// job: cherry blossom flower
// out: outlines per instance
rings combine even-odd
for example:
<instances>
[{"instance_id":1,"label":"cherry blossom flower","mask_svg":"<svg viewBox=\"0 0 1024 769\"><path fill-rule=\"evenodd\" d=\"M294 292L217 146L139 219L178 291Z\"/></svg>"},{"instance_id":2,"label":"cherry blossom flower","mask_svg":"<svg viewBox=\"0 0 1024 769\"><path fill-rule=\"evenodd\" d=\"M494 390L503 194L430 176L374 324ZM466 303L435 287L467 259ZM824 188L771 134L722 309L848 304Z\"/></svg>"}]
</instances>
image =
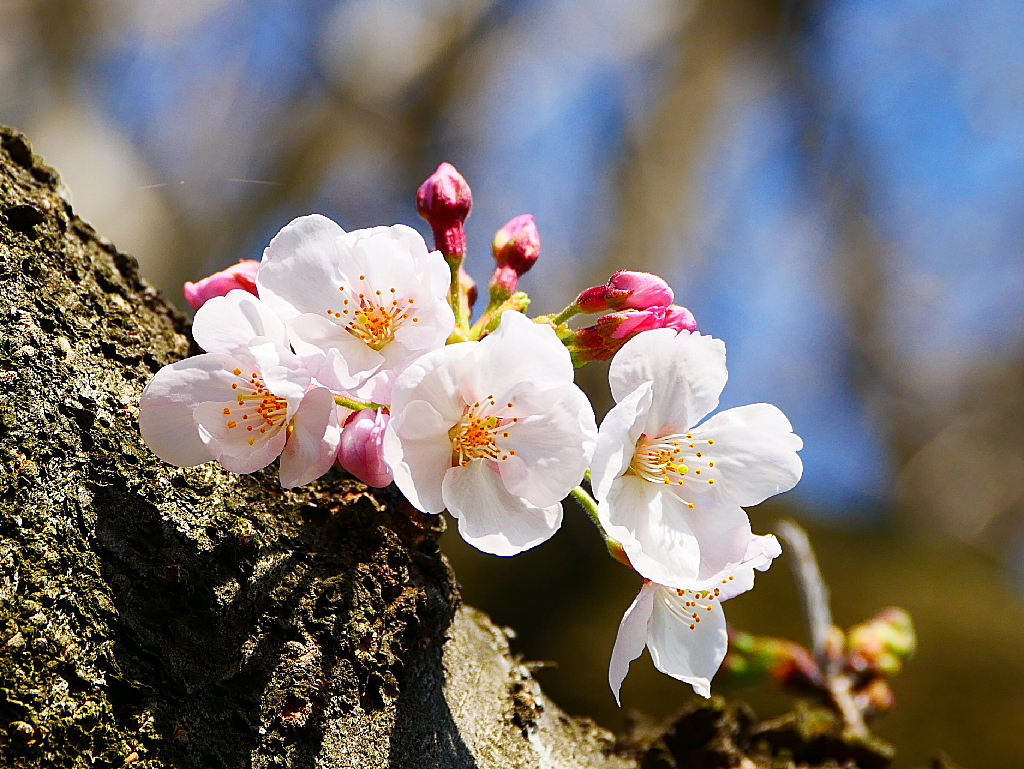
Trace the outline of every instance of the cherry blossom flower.
<instances>
[{"instance_id":1,"label":"cherry blossom flower","mask_svg":"<svg viewBox=\"0 0 1024 769\"><path fill-rule=\"evenodd\" d=\"M223 296L232 290L240 289L255 295L257 294L255 278L260 263L254 260L241 260L236 264L231 266L197 282L186 282L183 289L185 297L193 309L198 310L207 301L213 298Z\"/></svg>"},{"instance_id":2,"label":"cherry blossom flower","mask_svg":"<svg viewBox=\"0 0 1024 769\"><path fill-rule=\"evenodd\" d=\"M394 480L391 471L383 457L383 436L390 416L386 409L363 409L350 415L343 428L338 455L338 462L344 469L369 486L381 488L389 485Z\"/></svg>"},{"instance_id":3,"label":"cherry blossom flower","mask_svg":"<svg viewBox=\"0 0 1024 769\"><path fill-rule=\"evenodd\" d=\"M193 331L197 343L209 352L163 367L143 391L140 408L140 430L147 445L164 461L181 467L198 465L215 459L231 472L248 473L263 468L281 455L280 480L283 487L301 486L324 474L334 462L340 438L338 410L331 390L312 386L310 374L288 347L284 324L255 297L240 289L206 302L196 315Z\"/></svg>"},{"instance_id":4,"label":"cherry blossom flower","mask_svg":"<svg viewBox=\"0 0 1024 769\"><path fill-rule=\"evenodd\" d=\"M644 577L662 585L688 589L695 581L741 561L752 532L744 508L793 487L802 475L802 464L796 453L803 444L780 409L764 403L726 410L698 424L716 405L727 378L724 343L707 335L662 329L645 332L630 340L612 360L609 377L616 404L603 421L592 471L594 492L599 504L599 517L609 537L619 542L634 568Z\"/></svg>"},{"instance_id":5,"label":"cherry blossom flower","mask_svg":"<svg viewBox=\"0 0 1024 769\"><path fill-rule=\"evenodd\" d=\"M596 430L592 409L585 395L575 386L569 354L549 326L534 323L518 312L506 310L496 331L481 341L453 344L422 356L399 376L394 391L390 422L384 440L384 454L399 488L417 509L437 514L446 508L458 521L460 533L467 541L483 551L499 555L513 555L547 540L559 527L562 515L561 500L580 482L595 448Z\"/></svg>"},{"instance_id":6,"label":"cherry blossom flower","mask_svg":"<svg viewBox=\"0 0 1024 769\"><path fill-rule=\"evenodd\" d=\"M454 327L454 314L446 299L450 283L450 270L438 252L429 252L421 236L409 227L398 225L347 232L325 216L311 215L294 219L275 236L265 251L257 279L260 298L279 316L289 322L293 347L319 382L331 389L349 391L364 386L363 398L387 403L394 374L418 356L443 346Z\"/></svg>"},{"instance_id":7,"label":"cherry blossom flower","mask_svg":"<svg viewBox=\"0 0 1024 769\"><path fill-rule=\"evenodd\" d=\"M750 589L754 581L754 569L765 570L782 551L774 536L751 536L740 564L697 581L686 589L670 587L645 579L641 590L621 620L609 666L609 683L616 700L620 704L620 689L631 661L639 657L646 645L657 669L692 686L697 694L709 698L711 680L727 654L728 638L722 602Z\"/></svg>"}]
</instances>

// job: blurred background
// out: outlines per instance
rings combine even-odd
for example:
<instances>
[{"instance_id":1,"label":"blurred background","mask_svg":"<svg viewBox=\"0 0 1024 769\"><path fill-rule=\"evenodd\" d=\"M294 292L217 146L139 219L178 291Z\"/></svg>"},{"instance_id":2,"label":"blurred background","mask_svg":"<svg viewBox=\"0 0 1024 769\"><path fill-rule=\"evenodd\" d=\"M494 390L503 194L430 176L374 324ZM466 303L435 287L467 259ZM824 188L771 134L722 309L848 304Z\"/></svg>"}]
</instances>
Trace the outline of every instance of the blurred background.
<instances>
[{"instance_id":1,"label":"blurred background","mask_svg":"<svg viewBox=\"0 0 1024 769\"><path fill-rule=\"evenodd\" d=\"M414 213L414 190L442 159L453 162L471 182L476 205L469 222L470 272L485 286L490 271L489 242L496 229L518 213L534 213L543 236L543 257L523 282L539 312L554 311L619 268L648 269L666 276L706 332L727 340L731 375L722 406L769 400L783 408L806 443L804 479L798 489L752 511L756 531L768 532L779 515L793 516L809 528L832 592L836 621L847 626L892 603L911 610L921 649L896 682L897 707L876 729L900 748L898 767L920 766L941 749L969 767L1016 767L1024 750L1024 330L1024 4L1011 0L176 0L0 0L0 121L26 131L37 152L60 171L76 211L141 262L143 273L184 310L181 285L243 258L258 258L268 238L295 215L321 211L350 229L400 221L430 232ZM471 601L519 632L514 648L528 659L552 661L539 678L561 706L620 730L631 708L659 719L692 698L689 687L656 673L647 658L634 664L618 710L606 686L606 666L619 618L639 587L637 578L609 559L584 516L567 502L565 527L550 543L512 560L480 555L449 533L443 542ZM799 604L784 557L726 612L737 627L805 640ZM783 712L792 703L764 687L736 690L716 683L717 691L751 701L763 716ZM610 405L599 364L580 373L600 414Z\"/></svg>"}]
</instances>

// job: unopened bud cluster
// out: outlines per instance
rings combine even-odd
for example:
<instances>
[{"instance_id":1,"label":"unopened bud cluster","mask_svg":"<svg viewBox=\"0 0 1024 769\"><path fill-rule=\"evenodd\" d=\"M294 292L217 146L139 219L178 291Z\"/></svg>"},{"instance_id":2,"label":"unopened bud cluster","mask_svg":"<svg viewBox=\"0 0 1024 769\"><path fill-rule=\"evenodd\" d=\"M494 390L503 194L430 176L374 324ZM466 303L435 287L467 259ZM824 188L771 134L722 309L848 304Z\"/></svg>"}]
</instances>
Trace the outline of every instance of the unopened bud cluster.
<instances>
[{"instance_id":1,"label":"unopened bud cluster","mask_svg":"<svg viewBox=\"0 0 1024 769\"><path fill-rule=\"evenodd\" d=\"M851 697L859 710L868 717L889 711L895 702L890 681L900 671L905 660L914 654L916 639L911 618L905 610L889 606L867 621L854 626L845 633L834 627L825 649L825 656L832 660L837 674L848 678ZM787 692L828 701L832 694L829 688L826 672L807 648L791 640L734 632L731 636L731 648L723 666L732 680L742 684L749 684L762 679L769 679Z\"/></svg>"}]
</instances>

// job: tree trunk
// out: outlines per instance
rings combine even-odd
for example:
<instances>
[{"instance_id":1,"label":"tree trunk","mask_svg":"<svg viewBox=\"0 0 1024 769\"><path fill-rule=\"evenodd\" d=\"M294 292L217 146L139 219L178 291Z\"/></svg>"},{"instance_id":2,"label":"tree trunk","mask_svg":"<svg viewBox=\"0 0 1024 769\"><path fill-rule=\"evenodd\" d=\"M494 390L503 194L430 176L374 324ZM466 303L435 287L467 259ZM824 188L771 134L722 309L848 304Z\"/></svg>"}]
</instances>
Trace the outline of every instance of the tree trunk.
<instances>
[{"instance_id":1,"label":"tree trunk","mask_svg":"<svg viewBox=\"0 0 1024 769\"><path fill-rule=\"evenodd\" d=\"M505 634L480 612L460 605L458 586L436 543L445 519L415 512L394 489L372 490L338 471L299 491L282 491L272 470L239 477L213 463L179 470L158 460L142 443L137 428L139 395L158 368L195 352L185 320L138 276L137 264L77 217L59 193L58 176L34 157L23 136L0 126L0 708L0 767L124 767L185 769L298 768L660 769L776 766L778 757L806 764L886 769L892 750L877 741L847 743L833 714L808 708L759 724L748 709L715 702L686 709L672 724L619 741L589 720L571 718L546 699L526 667L510 655Z\"/></svg>"},{"instance_id":2,"label":"tree trunk","mask_svg":"<svg viewBox=\"0 0 1024 769\"><path fill-rule=\"evenodd\" d=\"M238 477L213 463L183 470L161 463L143 444L137 431L138 395L158 368L190 354L187 322L138 276L137 264L77 218L59 193L57 176L34 156L21 134L0 131L0 495L0 765L7 767L360 767L628 767L636 761L614 753L612 736L588 722L570 719L544 698L530 674L510 656L504 635L481 613L460 607L458 586L436 543L444 519L415 513L393 489L371 490L338 471L300 491L281 491L273 471Z\"/></svg>"}]
</instances>

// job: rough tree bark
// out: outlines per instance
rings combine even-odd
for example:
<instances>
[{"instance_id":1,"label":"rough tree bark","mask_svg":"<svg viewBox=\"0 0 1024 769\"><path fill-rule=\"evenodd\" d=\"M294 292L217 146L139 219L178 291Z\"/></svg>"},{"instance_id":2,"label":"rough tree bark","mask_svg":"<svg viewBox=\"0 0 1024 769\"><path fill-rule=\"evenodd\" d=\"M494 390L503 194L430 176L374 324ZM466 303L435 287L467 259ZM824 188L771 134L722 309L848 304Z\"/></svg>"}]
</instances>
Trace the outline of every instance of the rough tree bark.
<instances>
[{"instance_id":1,"label":"rough tree bark","mask_svg":"<svg viewBox=\"0 0 1024 769\"><path fill-rule=\"evenodd\" d=\"M141 442L136 425L139 392L157 369L191 353L187 322L138 276L137 264L77 217L59 193L57 174L39 162L20 133L0 127L0 765L7 767L167 767L205 769L255 767L432 767L624 769L628 767L755 766L741 748L757 738L768 759L774 732L758 726L745 711L713 706L693 709L661 736L620 741L588 720L570 718L544 697L528 670L510 655L505 637L482 613L460 606L458 586L436 543L444 520L416 513L392 490L371 490L338 472L300 491L282 492L272 471L237 477L211 464L180 470L158 461ZM782 728L784 751L802 746L790 723Z\"/></svg>"}]
</instances>

